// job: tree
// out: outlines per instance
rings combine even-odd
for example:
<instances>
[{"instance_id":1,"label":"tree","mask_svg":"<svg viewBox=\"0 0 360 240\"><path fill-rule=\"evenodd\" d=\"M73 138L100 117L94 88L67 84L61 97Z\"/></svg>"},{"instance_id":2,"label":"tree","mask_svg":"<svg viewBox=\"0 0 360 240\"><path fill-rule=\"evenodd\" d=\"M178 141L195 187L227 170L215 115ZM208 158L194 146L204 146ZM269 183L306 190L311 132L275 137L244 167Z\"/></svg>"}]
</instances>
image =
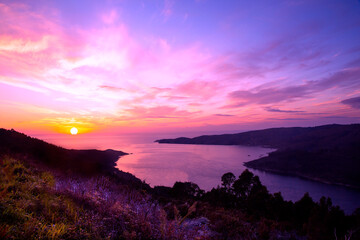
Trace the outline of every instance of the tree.
<instances>
[{"instance_id":1,"label":"tree","mask_svg":"<svg viewBox=\"0 0 360 240\"><path fill-rule=\"evenodd\" d=\"M294 207L295 214L297 223L299 224L303 224L307 222L309 218L312 211L316 205L313 200L309 195L309 193L305 193L304 195L299 201L295 202Z\"/></svg>"},{"instance_id":2,"label":"tree","mask_svg":"<svg viewBox=\"0 0 360 240\"><path fill-rule=\"evenodd\" d=\"M172 190L174 196L177 197L181 198L194 197L200 197L204 194L204 190L200 189L200 188L197 184L190 182L176 182L173 187Z\"/></svg>"},{"instance_id":3,"label":"tree","mask_svg":"<svg viewBox=\"0 0 360 240\"><path fill-rule=\"evenodd\" d=\"M234 191L237 197L239 197L243 199L247 198L248 195L252 186L254 174L247 169L246 170L242 172L242 173L239 177L234 183L233 185Z\"/></svg>"},{"instance_id":4,"label":"tree","mask_svg":"<svg viewBox=\"0 0 360 240\"><path fill-rule=\"evenodd\" d=\"M228 191L229 191L236 178L234 174L230 172L223 174L222 178L221 176L222 186Z\"/></svg>"}]
</instances>

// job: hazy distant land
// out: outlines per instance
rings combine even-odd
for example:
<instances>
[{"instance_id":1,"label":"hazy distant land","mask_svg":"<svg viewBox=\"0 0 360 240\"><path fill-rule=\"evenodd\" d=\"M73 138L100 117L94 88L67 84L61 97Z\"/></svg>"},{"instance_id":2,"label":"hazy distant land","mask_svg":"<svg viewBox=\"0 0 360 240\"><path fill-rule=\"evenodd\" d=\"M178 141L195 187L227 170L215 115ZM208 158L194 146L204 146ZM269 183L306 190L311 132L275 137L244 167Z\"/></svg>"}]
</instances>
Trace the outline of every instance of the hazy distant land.
<instances>
[{"instance_id":1,"label":"hazy distant land","mask_svg":"<svg viewBox=\"0 0 360 240\"><path fill-rule=\"evenodd\" d=\"M323 182L334 184L339 184L353 187L360 188L360 124L344 125L334 125L312 127L273 128L233 134L213 135L206 135L193 138L160 139L155 141L161 143L189 144L228 145L236 145L259 146L276 148L277 150L262 158L245 163L246 167L277 173L297 176Z\"/></svg>"}]
</instances>

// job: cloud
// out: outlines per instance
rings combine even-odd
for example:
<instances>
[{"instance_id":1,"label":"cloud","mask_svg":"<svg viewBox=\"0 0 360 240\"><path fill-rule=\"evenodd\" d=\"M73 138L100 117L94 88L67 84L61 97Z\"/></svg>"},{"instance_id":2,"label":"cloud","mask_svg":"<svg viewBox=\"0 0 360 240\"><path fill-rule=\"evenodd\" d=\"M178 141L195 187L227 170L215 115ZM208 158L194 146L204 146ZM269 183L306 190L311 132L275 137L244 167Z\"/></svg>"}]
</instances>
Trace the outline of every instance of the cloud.
<instances>
[{"instance_id":1,"label":"cloud","mask_svg":"<svg viewBox=\"0 0 360 240\"><path fill-rule=\"evenodd\" d=\"M123 91L125 89L121 88L112 86L102 85L100 86L99 87L99 88L111 91L115 91L115 92L119 91Z\"/></svg>"},{"instance_id":2,"label":"cloud","mask_svg":"<svg viewBox=\"0 0 360 240\"><path fill-rule=\"evenodd\" d=\"M310 119L302 118L268 118L268 120L272 120L285 121L305 121Z\"/></svg>"},{"instance_id":3,"label":"cloud","mask_svg":"<svg viewBox=\"0 0 360 240\"><path fill-rule=\"evenodd\" d=\"M50 39L50 36L43 36L40 40L36 41L27 40L23 39L13 38L10 36L2 36L0 40L0 51L5 51L21 53L35 52L39 52L44 50L48 48Z\"/></svg>"},{"instance_id":4,"label":"cloud","mask_svg":"<svg viewBox=\"0 0 360 240\"><path fill-rule=\"evenodd\" d=\"M229 98L237 101L231 105L226 107L239 107L244 106L250 104L267 104L276 103L284 101L293 101L304 97L308 95L312 92L306 85L302 85L298 86L292 86L281 88L261 88L256 91L252 91L240 90L229 93Z\"/></svg>"},{"instance_id":5,"label":"cloud","mask_svg":"<svg viewBox=\"0 0 360 240\"><path fill-rule=\"evenodd\" d=\"M258 46L255 48L250 50L237 53L233 53L237 56L238 61L240 61L249 68L264 74L270 72L278 71L282 69L289 69L291 68L295 70L304 69L304 68L309 69L330 63L324 60L324 56L327 56L327 51L321 44L317 44L313 41L304 41L307 35L313 35L320 27L317 22L313 22L312 24L299 26L296 32L291 34L289 33L285 33L278 38Z\"/></svg>"},{"instance_id":6,"label":"cloud","mask_svg":"<svg viewBox=\"0 0 360 240\"><path fill-rule=\"evenodd\" d=\"M224 35L219 35L209 42L206 34L193 39L193 35L175 39L171 31L177 31L174 23L193 20L186 14L175 11L175 0L166 0L159 10L162 18L166 21L172 17L165 27L169 27L170 34L161 34L157 31L138 29L132 21L123 22L120 8L107 8L111 5L99 6L94 13L82 13L84 17L97 17L83 25L79 24L64 25L67 21L63 19L62 10L50 9L46 6L5 3L0 4L0 82L19 90L12 95L17 96L19 101L27 102L29 97L17 93L24 89L29 89L38 96L39 106L48 109L53 107L55 111L69 109L70 113L86 110L88 115L95 113L101 117L105 116L116 119L146 119L154 122L161 118L181 119L185 123L208 124L233 123L236 116L247 121L261 121L273 113L288 113L297 116L310 115L312 111L331 112L334 107L319 107L319 102L326 102L326 98L342 96L360 88L360 77L359 60L354 57L340 61L349 64L339 71L340 65L331 56L340 51L339 59L345 52L337 49L332 52L324 45L310 38L320 27L311 23L289 34L286 29L280 31L281 37L274 36L256 41L250 46L243 45L241 40L237 45L217 44L228 38ZM301 108L307 111L295 111L299 105L292 107L282 104L310 99ZM226 108L244 107L229 112L219 110L224 104ZM58 99L56 107L50 106L49 96ZM333 75L318 77L329 69L335 69ZM322 93L328 90L334 92L334 96ZM344 99L343 104L358 106L348 102ZM308 76L315 76L309 82ZM66 100L66 107L61 99Z\"/></svg>"},{"instance_id":7,"label":"cloud","mask_svg":"<svg viewBox=\"0 0 360 240\"><path fill-rule=\"evenodd\" d=\"M101 24L88 29L63 28L56 17L32 12L31 8L23 7L19 9L13 5L6 5L8 8L4 16L8 19L14 19L10 25L4 24L4 32L8 32L8 39L1 38L4 42L0 47L15 51L0 51L0 64L1 82L26 88L37 89L71 95L66 97L71 99L80 98L84 101L96 101L106 109L110 106L119 105L124 108L141 105L148 106L159 106L175 104L181 109L188 107L204 111L217 107L229 96L231 107L253 104L269 104L285 101L294 101L314 94L310 87L321 88L327 87L309 83L294 86L270 85L263 84L258 87L252 87L254 83L263 82L268 73L274 71L275 67L267 65L269 58L283 61L294 61L294 59L283 59L277 55L283 51L291 57L296 56L309 61L318 56L311 52L301 51L285 41L272 42L259 49L245 53L237 52L215 55L204 49L200 43L175 48L165 39L153 36L140 43L131 34L127 25L119 21L117 10L111 10L99 19ZM163 15L169 17L173 12L174 1L165 1ZM330 80L322 85L334 85ZM343 74L340 78L349 78ZM122 90L121 94L115 93ZM43 22L45 27L41 27Z\"/></svg>"},{"instance_id":8,"label":"cloud","mask_svg":"<svg viewBox=\"0 0 360 240\"><path fill-rule=\"evenodd\" d=\"M360 87L360 67L358 68L345 68L335 73L328 77L315 81L308 81L303 84L299 85L280 87L276 86L272 87L267 84L261 85L255 88L248 90L241 90L230 92L228 96L232 102L231 104L225 106L225 108L236 108L251 104L269 104L283 102L289 102L311 97L323 91L334 88L343 89L352 89Z\"/></svg>"},{"instance_id":9,"label":"cloud","mask_svg":"<svg viewBox=\"0 0 360 240\"><path fill-rule=\"evenodd\" d=\"M214 114L214 116L227 117L231 117L236 115L226 114Z\"/></svg>"},{"instance_id":10,"label":"cloud","mask_svg":"<svg viewBox=\"0 0 360 240\"><path fill-rule=\"evenodd\" d=\"M353 108L360 109L360 97L355 97L353 98L346 99L342 101L341 102L341 103L349 106Z\"/></svg>"},{"instance_id":11,"label":"cloud","mask_svg":"<svg viewBox=\"0 0 360 240\"><path fill-rule=\"evenodd\" d=\"M124 96L129 100L143 100L144 104L149 99L157 100L157 105L162 105L164 101L185 99L190 96L198 98L198 94L188 88L188 93L169 93L173 86L177 85L185 91L186 87L181 83L191 81L195 75L207 71L205 61L209 56L202 53L196 44L182 48L172 49L165 39L159 38L151 38L140 44L129 34L127 26L122 23L108 24L94 28L86 29L71 28L63 29L56 17L34 12L29 7L23 6L0 4L0 13L6 21L0 19L2 33L8 33L0 37L0 81L5 84L43 92L53 91L72 95L72 97L94 100L94 95L108 107L107 98L114 98L119 101ZM132 96L111 94L101 95L101 91L97 92L99 85L101 89L114 91L124 89ZM108 16L115 19L117 12L111 11ZM198 83L197 86L208 88L205 84ZM165 91L152 91L157 88ZM171 7L172 3L167 3L167 7Z\"/></svg>"},{"instance_id":12,"label":"cloud","mask_svg":"<svg viewBox=\"0 0 360 240\"><path fill-rule=\"evenodd\" d=\"M208 100L216 95L218 91L221 91L221 85L217 82L210 82L199 80L192 80L190 81L181 83L174 87L172 91L173 94L180 94L186 96L190 96L194 99L199 98Z\"/></svg>"},{"instance_id":13,"label":"cloud","mask_svg":"<svg viewBox=\"0 0 360 240\"><path fill-rule=\"evenodd\" d=\"M306 111L289 110L283 110L275 108L268 107L264 109L269 112L287 113L302 113Z\"/></svg>"},{"instance_id":14,"label":"cloud","mask_svg":"<svg viewBox=\"0 0 360 240\"><path fill-rule=\"evenodd\" d=\"M36 88L46 92L50 89L56 88L63 83L60 79L67 78L63 76L59 76L59 72L56 68L60 65L59 61L63 58L69 57L73 59L77 59L75 53L78 52L79 43L82 39L75 33L68 35L64 33L68 32L55 22L56 14L52 11L44 11L47 15L34 12L27 6L23 4L0 4L0 14L2 17L0 20L1 29L0 44L0 73L2 82L14 86L21 86L27 89L32 89Z\"/></svg>"},{"instance_id":15,"label":"cloud","mask_svg":"<svg viewBox=\"0 0 360 240\"><path fill-rule=\"evenodd\" d=\"M321 118L328 119L349 119L360 118L358 117L341 116L338 116L335 115L331 116L325 116Z\"/></svg>"},{"instance_id":16,"label":"cloud","mask_svg":"<svg viewBox=\"0 0 360 240\"><path fill-rule=\"evenodd\" d=\"M126 113L130 114L130 119L134 119L157 118L186 118L197 113L198 112L191 112L184 110L179 110L175 107L166 106L148 107L142 107L138 106L130 109L127 109Z\"/></svg>"},{"instance_id":17,"label":"cloud","mask_svg":"<svg viewBox=\"0 0 360 240\"><path fill-rule=\"evenodd\" d=\"M327 89L335 87L340 88L345 88L349 89L356 88L360 86L360 67L352 67L348 68L345 68L335 73L328 77L318 81L310 82L307 87L313 87L316 91L320 91L327 90Z\"/></svg>"}]
</instances>

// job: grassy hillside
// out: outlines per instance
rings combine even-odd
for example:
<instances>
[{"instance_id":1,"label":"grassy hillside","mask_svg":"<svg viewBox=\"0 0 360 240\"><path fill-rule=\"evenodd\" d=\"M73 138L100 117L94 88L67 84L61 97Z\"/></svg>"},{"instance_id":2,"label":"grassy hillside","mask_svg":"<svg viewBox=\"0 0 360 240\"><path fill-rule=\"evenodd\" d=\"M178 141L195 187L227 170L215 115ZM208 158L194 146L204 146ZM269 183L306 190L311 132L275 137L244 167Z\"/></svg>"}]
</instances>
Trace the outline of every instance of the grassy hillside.
<instances>
[{"instance_id":1,"label":"grassy hillside","mask_svg":"<svg viewBox=\"0 0 360 240\"><path fill-rule=\"evenodd\" d=\"M245 166L253 168L285 174L294 175L325 182L345 185L360 188L360 124L353 124L351 125L327 125L323 126L302 128L298 127L294 128L277 128L246 132L235 134L213 135L203 136L192 138L162 139L156 142L163 143L194 144L239 145L264 146L278 149L266 157L246 163Z\"/></svg>"},{"instance_id":2,"label":"grassy hillside","mask_svg":"<svg viewBox=\"0 0 360 240\"><path fill-rule=\"evenodd\" d=\"M166 212L147 194L122 185L115 184L106 176L87 178L71 177L56 179L51 172L43 171L37 169L26 167L18 160L4 156L0 161L0 239L207 239L208 233L205 226L189 227L180 224L175 220L168 220Z\"/></svg>"}]
</instances>

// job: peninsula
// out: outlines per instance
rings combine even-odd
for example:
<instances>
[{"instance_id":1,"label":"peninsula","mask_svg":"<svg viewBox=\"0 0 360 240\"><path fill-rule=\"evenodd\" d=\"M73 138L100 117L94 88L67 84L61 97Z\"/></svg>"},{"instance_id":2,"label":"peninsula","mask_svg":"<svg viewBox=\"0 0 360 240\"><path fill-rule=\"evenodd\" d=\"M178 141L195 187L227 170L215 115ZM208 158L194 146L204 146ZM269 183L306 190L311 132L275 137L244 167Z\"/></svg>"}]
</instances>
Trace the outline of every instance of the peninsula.
<instances>
[{"instance_id":1,"label":"peninsula","mask_svg":"<svg viewBox=\"0 0 360 240\"><path fill-rule=\"evenodd\" d=\"M313 127L274 128L233 134L213 135L206 135L193 138L183 138L155 140L159 143L184 144L232 145L261 146L278 149L270 153L268 156L245 163L245 167L282 174L290 175L333 184L338 184L356 188L360 188L360 124L342 125L333 124Z\"/></svg>"}]
</instances>

